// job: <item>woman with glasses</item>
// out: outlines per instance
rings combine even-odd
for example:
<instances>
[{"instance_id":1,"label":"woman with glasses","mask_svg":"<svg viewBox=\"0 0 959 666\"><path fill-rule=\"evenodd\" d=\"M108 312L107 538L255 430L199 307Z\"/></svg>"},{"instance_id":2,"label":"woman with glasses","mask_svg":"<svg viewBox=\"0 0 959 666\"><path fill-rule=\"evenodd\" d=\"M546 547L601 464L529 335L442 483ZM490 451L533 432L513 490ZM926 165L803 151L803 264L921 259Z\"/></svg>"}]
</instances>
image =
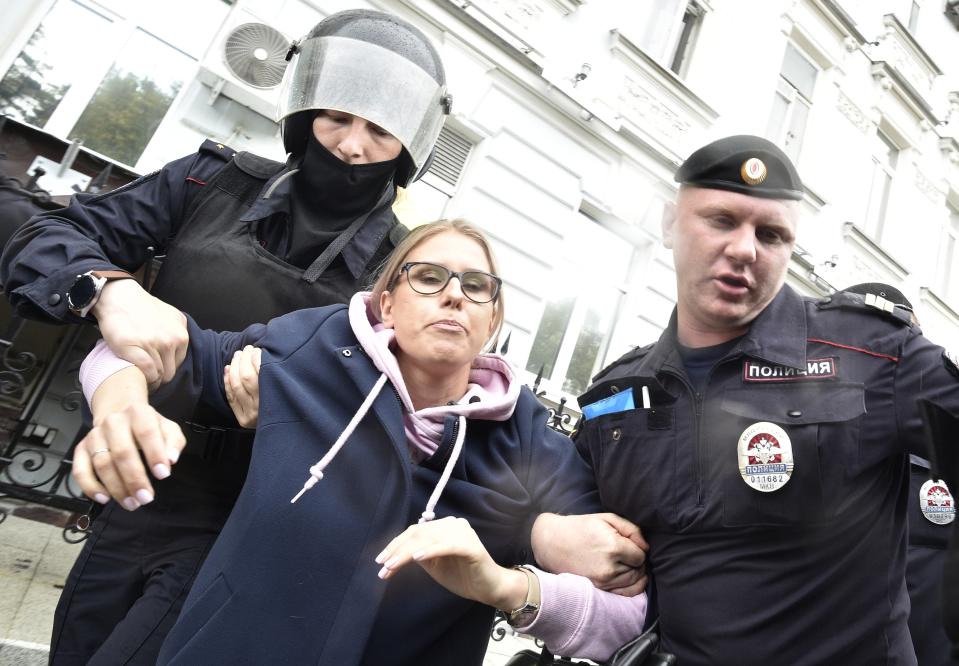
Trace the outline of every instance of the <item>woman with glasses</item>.
<instances>
[{"instance_id":1,"label":"woman with glasses","mask_svg":"<svg viewBox=\"0 0 959 666\"><path fill-rule=\"evenodd\" d=\"M539 512L584 513L600 510L592 476L566 438L546 428L546 413L529 390L520 386L505 359L481 351L493 346L503 320L502 284L485 237L463 221L445 221L417 228L397 247L371 291L356 294L348 305L299 311L238 333L214 333L189 322L190 349L175 378L157 397L191 398L228 414L224 369L236 352L251 344L262 348L257 433L249 476L233 512L201 570L180 617L161 649L160 663L480 664L489 638L493 605L524 619L534 584L529 572L501 569L527 560L529 529ZM74 468L74 476L87 495L127 496L148 481L137 446L150 467L174 465L183 436L147 405L147 382L135 366L111 374L103 360L88 359L82 372L98 425L82 443L92 463ZM428 567L400 567L383 550L411 524L433 522L448 542L462 538L471 555L468 559L445 558ZM131 393L141 399L123 414L112 414L111 404L129 403ZM109 375L97 389L90 375ZM436 584L430 576L451 587L459 596Z\"/></svg>"}]
</instances>

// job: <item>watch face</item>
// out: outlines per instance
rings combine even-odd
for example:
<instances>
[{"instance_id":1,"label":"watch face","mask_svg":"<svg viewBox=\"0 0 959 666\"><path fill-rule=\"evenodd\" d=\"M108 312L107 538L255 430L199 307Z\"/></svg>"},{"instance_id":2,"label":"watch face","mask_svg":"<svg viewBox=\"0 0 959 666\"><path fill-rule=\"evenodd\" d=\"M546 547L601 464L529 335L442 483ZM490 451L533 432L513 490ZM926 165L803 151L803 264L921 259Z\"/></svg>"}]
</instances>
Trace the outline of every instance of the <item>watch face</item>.
<instances>
[{"instance_id":1,"label":"watch face","mask_svg":"<svg viewBox=\"0 0 959 666\"><path fill-rule=\"evenodd\" d=\"M92 276L84 274L78 277L68 293L69 306L74 309L81 309L90 303L96 293L96 281Z\"/></svg>"}]
</instances>

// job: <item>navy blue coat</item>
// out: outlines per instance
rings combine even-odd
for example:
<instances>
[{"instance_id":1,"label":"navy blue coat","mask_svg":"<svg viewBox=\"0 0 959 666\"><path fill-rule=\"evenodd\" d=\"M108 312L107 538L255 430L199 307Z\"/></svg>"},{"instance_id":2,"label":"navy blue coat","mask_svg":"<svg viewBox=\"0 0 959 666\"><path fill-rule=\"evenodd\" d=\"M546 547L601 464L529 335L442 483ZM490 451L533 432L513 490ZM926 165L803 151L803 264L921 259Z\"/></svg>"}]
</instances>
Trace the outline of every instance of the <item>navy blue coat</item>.
<instances>
[{"instance_id":1,"label":"navy blue coat","mask_svg":"<svg viewBox=\"0 0 959 666\"><path fill-rule=\"evenodd\" d=\"M179 619L161 649L160 664L481 664L488 640L494 610L448 593L414 565L385 582L378 579L374 557L389 541L417 519L438 480L454 440L451 417L438 452L419 465L410 464L398 395L386 387L316 486L291 506L290 500L309 477L309 469L329 448L380 376L349 327L346 305L295 312L237 334L203 331L190 321L190 351L171 392L195 396L226 414L229 410L222 387L223 368L235 350L252 343L264 349L260 377L260 412L251 470L235 509L201 569ZM436 510L436 515L467 518L495 559L505 566L527 560L529 528L538 512L590 512L600 510L591 473L567 438L547 428L545 408L524 388L512 417L508 422L469 421L464 448Z\"/></svg>"},{"instance_id":2,"label":"navy blue coat","mask_svg":"<svg viewBox=\"0 0 959 666\"><path fill-rule=\"evenodd\" d=\"M841 294L819 301L802 298L786 286L733 347L712 368L701 391L692 386L676 343L675 316L657 343L630 353L601 374L579 403L586 405L632 386L637 397L643 385L649 389L651 408L602 415L581 425L576 444L593 465L604 506L640 524L650 545L649 564L656 587L663 647L678 656L680 664L800 665L839 664L915 664L907 623L908 601L904 576L908 490L908 452L923 453L925 441L916 399L923 397L959 414L959 382L941 348L924 338L904 310L887 313L865 305L860 295ZM737 447L745 430L757 423L772 423L787 432L795 462L790 480L777 490L762 493L746 484L737 463Z\"/></svg>"}]
</instances>

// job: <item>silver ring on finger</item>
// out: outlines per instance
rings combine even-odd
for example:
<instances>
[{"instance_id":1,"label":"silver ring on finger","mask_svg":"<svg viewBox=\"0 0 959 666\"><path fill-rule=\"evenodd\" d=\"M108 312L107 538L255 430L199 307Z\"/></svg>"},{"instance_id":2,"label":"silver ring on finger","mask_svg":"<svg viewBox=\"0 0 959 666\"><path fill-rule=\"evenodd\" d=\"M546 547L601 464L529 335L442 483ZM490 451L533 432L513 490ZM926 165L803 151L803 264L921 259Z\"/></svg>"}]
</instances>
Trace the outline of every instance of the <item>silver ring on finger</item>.
<instances>
[{"instance_id":1,"label":"silver ring on finger","mask_svg":"<svg viewBox=\"0 0 959 666\"><path fill-rule=\"evenodd\" d=\"M109 448L103 447L104 448L99 448L95 450L92 452L90 457L91 461L98 455L102 453L109 453Z\"/></svg>"}]
</instances>

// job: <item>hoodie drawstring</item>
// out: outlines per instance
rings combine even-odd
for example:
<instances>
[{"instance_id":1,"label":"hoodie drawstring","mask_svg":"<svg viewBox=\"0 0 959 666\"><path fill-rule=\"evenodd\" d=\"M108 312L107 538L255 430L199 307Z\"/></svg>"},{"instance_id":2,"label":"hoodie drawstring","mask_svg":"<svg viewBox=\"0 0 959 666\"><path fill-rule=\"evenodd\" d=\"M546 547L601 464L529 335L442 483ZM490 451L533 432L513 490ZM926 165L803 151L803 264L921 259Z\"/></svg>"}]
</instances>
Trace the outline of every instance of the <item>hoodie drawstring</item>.
<instances>
[{"instance_id":1,"label":"hoodie drawstring","mask_svg":"<svg viewBox=\"0 0 959 666\"><path fill-rule=\"evenodd\" d=\"M448 482L462 449L465 440L466 426L466 419L463 415L459 416L457 433L452 452L440 478L436 485L418 522L421 523L432 521L435 517L434 510Z\"/></svg>"},{"instance_id":2,"label":"hoodie drawstring","mask_svg":"<svg viewBox=\"0 0 959 666\"><path fill-rule=\"evenodd\" d=\"M373 402L388 379L386 374L381 374L379 378L353 417L334 443L323 457L309 469L311 476L300 491L291 499L291 504L296 502L301 496L323 478L323 471L337 454L359 423L369 410Z\"/></svg>"}]
</instances>

